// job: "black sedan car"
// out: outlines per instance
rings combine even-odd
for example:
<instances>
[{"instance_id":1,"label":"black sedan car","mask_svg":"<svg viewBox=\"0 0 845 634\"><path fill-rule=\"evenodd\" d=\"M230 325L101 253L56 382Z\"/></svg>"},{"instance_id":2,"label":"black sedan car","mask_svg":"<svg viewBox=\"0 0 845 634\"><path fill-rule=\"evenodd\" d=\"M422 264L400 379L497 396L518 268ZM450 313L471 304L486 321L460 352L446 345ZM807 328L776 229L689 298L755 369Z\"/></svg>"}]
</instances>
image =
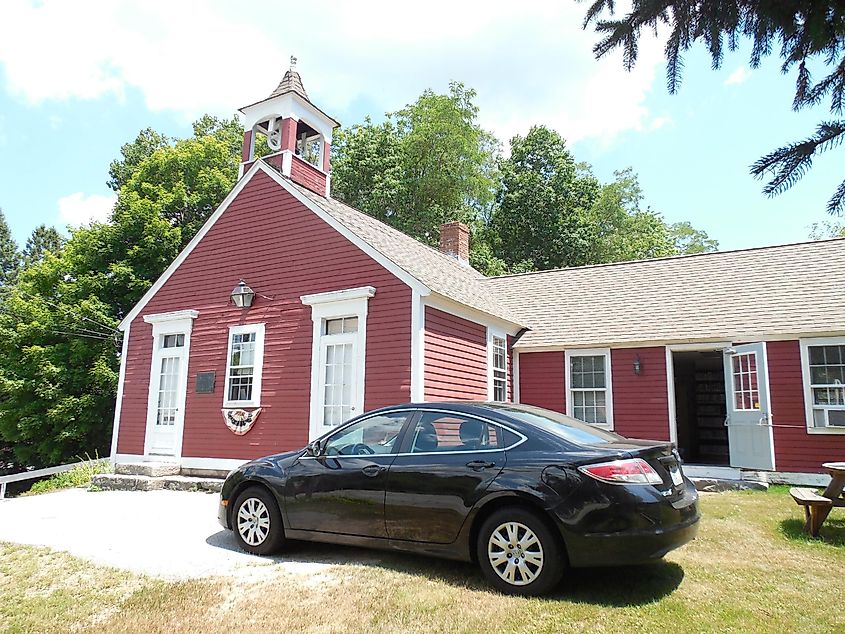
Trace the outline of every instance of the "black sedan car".
<instances>
[{"instance_id":1,"label":"black sedan car","mask_svg":"<svg viewBox=\"0 0 845 634\"><path fill-rule=\"evenodd\" d=\"M678 453L666 442L631 440L541 408L513 403L417 403L386 408L359 416L297 451L270 456L246 464L230 474L223 486L218 516L222 525L232 531L243 550L262 555L279 551L288 540L310 540L407 551L478 563L489 581L502 592L540 595L555 586L567 568L640 563L656 560L695 537L700 517L695 487L683 475Z\"/></svg>"}]
</instances>

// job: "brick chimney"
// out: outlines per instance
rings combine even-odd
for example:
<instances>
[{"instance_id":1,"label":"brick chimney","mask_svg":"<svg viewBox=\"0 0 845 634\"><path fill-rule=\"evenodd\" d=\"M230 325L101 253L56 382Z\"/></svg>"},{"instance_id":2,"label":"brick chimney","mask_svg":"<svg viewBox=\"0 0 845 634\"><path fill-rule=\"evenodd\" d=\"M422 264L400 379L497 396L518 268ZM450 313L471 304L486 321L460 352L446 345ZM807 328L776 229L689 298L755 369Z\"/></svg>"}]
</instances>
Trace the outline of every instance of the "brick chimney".
<instances>
[{"instance_id":1,"label":"brick chimney","mask_svg":"<svg viewBox=\"0 0 845 634\"><path fill-rule=\"evenodd\" d=\"M440 250L444 253L458 260L458 262L464 265L469 265L469 227L463 223L456 221L440 225Z\"/></svg>"}]
</instances>

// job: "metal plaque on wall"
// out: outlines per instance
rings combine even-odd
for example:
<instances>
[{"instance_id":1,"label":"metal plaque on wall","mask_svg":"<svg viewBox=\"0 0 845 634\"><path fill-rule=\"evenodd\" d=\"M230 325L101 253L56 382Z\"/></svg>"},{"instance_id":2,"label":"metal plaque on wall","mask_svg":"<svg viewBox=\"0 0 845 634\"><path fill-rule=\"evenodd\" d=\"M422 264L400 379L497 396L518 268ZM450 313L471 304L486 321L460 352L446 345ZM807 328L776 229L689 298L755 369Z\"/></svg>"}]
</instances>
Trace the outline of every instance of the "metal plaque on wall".
<instances>
[{"instance_id":1,"label":"metal plaque on wall","mask_svg":"<svg viewBox=\"0 0 845 634\"><path fill-rule=\"evenodd\" d=\"M216 372L211 371L209 372L199 372L197 375L195 392L200 394L205 393L213 393L215 384Z\"/></svg>"}]
</instances>

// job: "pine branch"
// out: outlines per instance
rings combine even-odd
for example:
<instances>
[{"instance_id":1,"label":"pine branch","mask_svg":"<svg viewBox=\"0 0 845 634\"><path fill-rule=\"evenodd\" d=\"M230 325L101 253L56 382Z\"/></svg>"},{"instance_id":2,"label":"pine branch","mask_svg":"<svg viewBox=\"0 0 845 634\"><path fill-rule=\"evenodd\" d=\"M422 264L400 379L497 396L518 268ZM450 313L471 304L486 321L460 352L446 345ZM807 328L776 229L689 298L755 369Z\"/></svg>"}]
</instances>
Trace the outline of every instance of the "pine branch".
<instances>
[{"instance_id":1,"label":"pine branch","mask_svg":"<svg viewBox=\"0 0 845 634\"><path fill-rule=\"evenodd\" d=\"M845 120L841 121L823 122L817 127L815 133L807 139L784 146L758 159L751 167L751 174L759 179L768 174L772 175L771 180L765 184L763 191L768 197L783 193L799 181L811 166L814 154L824 152L841 144L845 139ZM828 211L841 209L843 202L842 187L841 186L828 204Z\"/></svg>"},{"instance_id":2,"label":"pine branch","mask_svg":"<svg viewBox=\"0 0 845 634\"><path fill-rule=\"evenodd\" d=\"M845 181L844 179L828 202L826 209L829 214L840 216L845 212Z\"/></svg>"}]
</instances>

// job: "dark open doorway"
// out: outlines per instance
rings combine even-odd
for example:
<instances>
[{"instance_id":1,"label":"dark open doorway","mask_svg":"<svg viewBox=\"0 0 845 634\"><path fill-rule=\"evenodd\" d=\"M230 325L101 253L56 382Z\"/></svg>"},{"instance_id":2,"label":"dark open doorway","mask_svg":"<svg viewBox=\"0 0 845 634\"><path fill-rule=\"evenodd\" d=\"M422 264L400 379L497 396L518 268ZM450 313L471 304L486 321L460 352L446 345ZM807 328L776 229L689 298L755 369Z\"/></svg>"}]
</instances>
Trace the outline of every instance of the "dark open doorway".
<instances>
[{"instance_id":1,"label":"dark open doorway","mask_svg":"<svg viewBox=\"0 0 845 634\"><path fill-rule=\"evenodd\" d=\"M716 465L726 465L730 463L727 428L725 424L726 404L723 354L721 350L709 351L673 352L675 397L678 449L684 461L690 463Z\"/></svg>"}]
</instances>

